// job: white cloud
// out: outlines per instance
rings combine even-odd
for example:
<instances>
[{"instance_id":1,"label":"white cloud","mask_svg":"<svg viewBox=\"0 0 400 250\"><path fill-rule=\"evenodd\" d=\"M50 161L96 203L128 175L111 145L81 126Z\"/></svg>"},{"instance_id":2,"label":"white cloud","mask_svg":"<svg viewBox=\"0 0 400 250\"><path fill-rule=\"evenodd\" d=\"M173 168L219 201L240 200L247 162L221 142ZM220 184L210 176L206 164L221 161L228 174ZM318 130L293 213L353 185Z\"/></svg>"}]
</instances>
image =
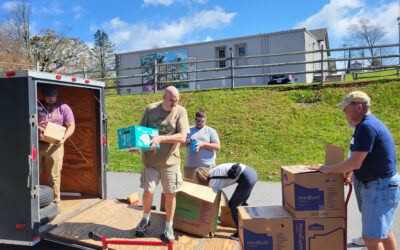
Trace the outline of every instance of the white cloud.
<instances>
[{"instance_id":1,"label":"white cloud","mask_svg":"<svg viewBox=\"0 0 400 250\"><path fill-rule=\"evenodd\" d=\"M175 0L143 0L143 2L145 6L148 5L162 5L167 6L171 5L174 1Z\"/></svg>"},{"instance_id":2,"label":"white cloud","mask_svg":"<svg viewBox=\"0 0 400 250\"><path fill-rule=\"evenodd\" d=\"M13 9L15 5L16 7L17 3L16 1L7 1L9 2L5 2L2 4L2 8L7 10L9 11Z\"/></svg>"},{"instance_id":3,"label":"white cloud","mask_svg":"<svg viewBox=\"0 0 400 250\"><path fill-rule=\"evenodd\" d=\"M213 37L208 36L202 41L206 42L214 40L211 38Z\"/></svg>"},{"instance_id":4,"label":"white cloud","mask_svg":"<svg viewBox=\"0 0 400 250\"><path fill-rule=\"evenodd\" d=\"M151 27L145 22L130 24L121 20L117 17L113 19L108 23L103 25L109 34L111 39L116 45L116 50L120 52L125 51L135 51L153 48L154 46L163 47L182 44L185 38L194 31L219 28L230 23L237 13L227 13L221 7L216 7L212 10L204 10L194 14L190 14L175 21L161 23L158 27Z\"/></svg>"},{"instance_id":5,"label":"white cloud","mask_svg":"<svg viewBox=\"0 0 400 250\"><path fill-rule=\"evenodd\" d=\"M52 2L51 4L46 7L38 8L41 12L54 15L59 15L64 13L64 12L60 7L58 2Z\"/></svg>"},{"instance_id":6,"label":"white cloud","mask_svg":"<svg viewBox=\"0 0 400 250\"><path fill-rule=\"evenodd\" d=\"M75 14L74 15L74 20L78 20L81 17L87 12L83 7L79 6L74 6L72 9L72 10Z\"/></svg>"},{"instance_id":7,"label":"white cloud","mask_svg":"<svg viewBox=\"0 0 400 250\"><path fill-rule=\"evenodd\" d=\"M154 5L161 5L168 6L172 4L177 2L189 4L193 3L204 4L208 2L208 0L143 0L143 6Z\"/></svg>"},{"instance_id":8,"label":"white cloud","mask_svg":"<svg viewBox=\"0 0 400 250\"><path fill-rule=\"evenodd\" d=\"M386 31L386 35L385 39L395 41L397 42L397 11L398 7L396 2L394 1L385 4L384 1L380 1L379 7L371 7L376 6L367 2L367 0L332 0L322 8L319 12L296 25L296 28L302 28L313 29L326 27L328 29L328 33L330 40L341 39L347 35L349 26L358 22L360 18L365 18L369 20L371 24L382 26Z\"/></svg>"}]
</instances>

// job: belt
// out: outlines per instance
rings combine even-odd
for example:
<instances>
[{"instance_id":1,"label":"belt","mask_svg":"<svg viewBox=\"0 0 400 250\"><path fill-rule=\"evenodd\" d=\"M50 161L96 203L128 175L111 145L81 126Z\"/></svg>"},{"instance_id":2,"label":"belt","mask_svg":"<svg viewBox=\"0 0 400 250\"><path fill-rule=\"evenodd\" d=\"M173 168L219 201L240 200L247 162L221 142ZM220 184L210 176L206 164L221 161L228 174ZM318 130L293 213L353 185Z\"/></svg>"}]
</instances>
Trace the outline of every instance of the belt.
<instances>
[{"instance_id":1,"label":"belt","mask_svg":"<svg viewBox=\"0 0 400 250\"><path fill-rule=\"evenodd\" d=\"M360 182L364 184L364 185L370 182L375 181L386 179L391 177L395 175L386 175L388 176L378 177L372 177L366 178Z\"/></svg>"}]
</instances>

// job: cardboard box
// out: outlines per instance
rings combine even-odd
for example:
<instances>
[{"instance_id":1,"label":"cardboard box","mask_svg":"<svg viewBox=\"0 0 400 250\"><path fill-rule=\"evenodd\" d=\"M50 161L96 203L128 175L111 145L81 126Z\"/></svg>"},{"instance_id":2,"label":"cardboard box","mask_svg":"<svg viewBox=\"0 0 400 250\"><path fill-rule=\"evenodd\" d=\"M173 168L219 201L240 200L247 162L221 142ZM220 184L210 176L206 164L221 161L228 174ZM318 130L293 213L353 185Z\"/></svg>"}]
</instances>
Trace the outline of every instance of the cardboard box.
<instances>
[{"instance_id":1,"label":"cardboard box","mask_svg":"<svg viewBox=\"0 0 400 250\"><path fill-rule=\"evenodd\" d=\"M282 205L296 218L336 217L345 217L344 184L344 178L342 174L327 174L308 169L308 166L298 165L296 166L286 166L281 168L282 188ZM344 150L337 147L328 145L326 147L326 162L333 164L344 160Z\"/></svg>"},{"instance_id":2,"label":"cardboard box","mask_svg":"<svg viewBox=\"0 0 400 250\"><path fill-rule=\"evenodd\" d=\"M184 180L180 191L176 194L176 207L173 224L175 229L203 237L207 237L215 233L216 229L219 210L220 197L221 191L216 192L211 188L206 186L200 185L185 181Z\"/></svg>"},{"instance_id":3,"label":"cardboard box","mask_svg":"<svg viewBox=\"0 0 400 250\"><path fill-rule=\"evenodd\" d=\"M233 219L232 220L231 210L229 207L229 200L226 195L224 191L221 192L220 212L220 223L222 226L236 228L236 226Z\"/></svg>"},{"instance_id":4,"label":"cardboard box","mask_svg":"<svg viewBox=\"0 0 400 250\"><path fill-rule=\"evenodd\" d=\"M66 129L66 128L60 125L54 123L48 122L44 131L44 135L45 139L44 140L42 140L53 144L54 143L58 141L61 141L65 133Z\"/></svg>"},{"instance_id":5,"label":"cardboard box","mask_svg":"<svg viewBox=\"0 0 400 250\"><path fill-rule=\"evenodd\" d=\"M123 128L117 130L118 136L118 146L119 150L132 150L147 151L151 146L150 141L152 140L150 135L159 135L158 130L156 129L139 126L133 126L129 127ZM159 150L160 145L155 148Z\"/></svg>"},{"instance_id":6,"label":"cardboard box","mask_svg":"<svg viewBox=\"0 0 400 250\"><path fill-rule=\"evenodd\" d=\"M294 237L294 248L292 249L299 250L344 250L346 242L345 241L345 237L344 218L310 218L306 219L294 219L293 223Z\"/></svg>"},{"instance_id":7,"label":"cardboard box","mask_svg":"<svg viewBox=\"0 0 400 250\"><path fill-rule=\"evenodd\" d=\"M280 250L293 249L293 218L282 206L242 206L238 208L239 212L239 240L241 249L258 249L262 250L266 249L275 250Z\"/></svg>"}]
</instances>

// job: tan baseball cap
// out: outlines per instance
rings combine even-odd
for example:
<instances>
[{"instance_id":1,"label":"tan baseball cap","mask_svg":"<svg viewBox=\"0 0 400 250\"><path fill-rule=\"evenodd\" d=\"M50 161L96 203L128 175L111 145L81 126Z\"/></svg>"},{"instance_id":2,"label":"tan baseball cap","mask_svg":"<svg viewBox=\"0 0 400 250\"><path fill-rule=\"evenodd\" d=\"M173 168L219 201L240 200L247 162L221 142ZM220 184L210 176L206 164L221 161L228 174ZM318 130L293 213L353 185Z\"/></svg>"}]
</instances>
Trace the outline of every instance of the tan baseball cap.
<instances>
[{"instance_id":1,"label":"tan baseball cap","mask_svg":"<svg viewBox=\"0 0 400 250\"><path fill-rule=\"evenodd\" d=\"M346 95L341 103L337 104L338 107L344 107L352 103L364 103L369 105L370 103L370 99L367 94L361 91L354 91Z\"/></svg>"}]
</instances>

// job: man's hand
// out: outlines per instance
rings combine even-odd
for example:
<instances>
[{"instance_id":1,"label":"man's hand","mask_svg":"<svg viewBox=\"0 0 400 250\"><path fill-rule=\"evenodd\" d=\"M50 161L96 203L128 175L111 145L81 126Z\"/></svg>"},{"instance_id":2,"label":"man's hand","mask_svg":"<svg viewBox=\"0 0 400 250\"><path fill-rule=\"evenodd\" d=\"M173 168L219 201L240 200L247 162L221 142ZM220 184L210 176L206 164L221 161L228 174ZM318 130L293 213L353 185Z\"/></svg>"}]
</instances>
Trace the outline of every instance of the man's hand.
<instances>
[{"instance_id":1,"label":"man's hand","mask_svg":"<svg viewBox=\"0 0 400 250\"><path fill-rule=\"evenodd\" d=\"M314 164L310 166L309 165L308 169L313 170L315 170L325 173L324 171L326 167L325 165L321 164Z\"/></svg>"},{"instance_id":2,"label":"man's hand","mask_svg":"<svg viewBox=\"0 0 400 250\"><path fill-rule=\"evenodd\" d=\"M64 136L61 141L59 141L55 142L55 145L60 146L64 144L67 138Z\"/></svg>"},{"instance_id":3,"label":"man's hand","mask_svg":"<svg viewBox=\"0 0 400 250\"><path fill-rule=\"evenodd\" d=\"M154 150L161 142L162 140L160 136L154 135L150 135L152 139L150 142L151 145L150 150Z\"/></svg>"},{"instance_id":4,"label":"man's hand","mask_svg":"<svg viewBox=\"0 0 400 250\"><path fill-rule=\"evenodd\" d=\"M39 138L39 140L43 140L41 141L45 140L45 138L44 134L45 128L38 126Z\"/></svg>"},{"instance_id":5,"label":"man's hand","mask_svg":"<svg viewBox=\"0 0 400 250\"><path fill-rule=\"evenodd\" d=\"M198 150L204 146L204 142L202 142L198 140L197 139L197 144L194 145L196 145L196 149L195 147L196 151L200 151Z\"/></svg>"}]
</instances>

